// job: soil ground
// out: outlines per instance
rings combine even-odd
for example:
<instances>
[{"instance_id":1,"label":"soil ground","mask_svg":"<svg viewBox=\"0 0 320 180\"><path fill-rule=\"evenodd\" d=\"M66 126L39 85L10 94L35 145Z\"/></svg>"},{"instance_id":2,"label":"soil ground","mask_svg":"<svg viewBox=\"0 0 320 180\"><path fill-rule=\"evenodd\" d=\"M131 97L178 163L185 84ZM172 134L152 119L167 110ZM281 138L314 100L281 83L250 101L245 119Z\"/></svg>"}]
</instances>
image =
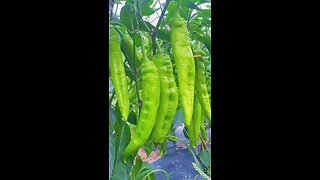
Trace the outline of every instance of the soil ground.
<instances>
[{"instance_id":1,"label":"soil ground","mask_svg":"<svg viewBox=\"0 0 320 180\"><path fill-rule=\"evenodd\" d=\"M162 169L169 173L170 173L170 180L186 180L193 179L197 174L198 176L197 180L200 180L201 178L200 174L193 168L192 163L194 160L192 154L184 144L178 142L175 144L170 141L169 140L168 145L167 154L160 158L159 150L152 151L148 158L144 149L139 149L138 153L141 158L143 162L151 163L154 167L154 169ZM179 126L176 131L176 136L181 139L185 142L189 143L188 139L184 136L183 131L183 126ZM156 180L167 179L163 172L156 172ZM211 135L212 134L208 133L209 138L211 139Z\"/></svg>"}]
</instances>

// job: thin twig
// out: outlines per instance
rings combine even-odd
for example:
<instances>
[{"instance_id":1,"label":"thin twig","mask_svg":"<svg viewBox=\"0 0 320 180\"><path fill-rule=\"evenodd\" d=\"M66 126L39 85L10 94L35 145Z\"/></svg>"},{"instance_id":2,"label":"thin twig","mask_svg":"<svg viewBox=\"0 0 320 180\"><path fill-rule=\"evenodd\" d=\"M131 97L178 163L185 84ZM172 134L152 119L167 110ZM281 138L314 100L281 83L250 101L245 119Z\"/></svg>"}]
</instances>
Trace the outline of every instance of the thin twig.
<instances>
[{"instance_id":1,"label":"thin twig","mask_svg":"<svg viewBox=\"0 0 320 180\"><path fill-rule=\"evenodd\" d=\"M156 47L155 38L158 30L163 18L166 11L167 7L170 2L170 0L167 0L165 4L164 9L162 10L160 18L158 22L157 23L156 27L151 34L152 35L153 51L154 56L156 53ZM161 8L161 3L160 6Z\"/></svg>"}]
</instances>

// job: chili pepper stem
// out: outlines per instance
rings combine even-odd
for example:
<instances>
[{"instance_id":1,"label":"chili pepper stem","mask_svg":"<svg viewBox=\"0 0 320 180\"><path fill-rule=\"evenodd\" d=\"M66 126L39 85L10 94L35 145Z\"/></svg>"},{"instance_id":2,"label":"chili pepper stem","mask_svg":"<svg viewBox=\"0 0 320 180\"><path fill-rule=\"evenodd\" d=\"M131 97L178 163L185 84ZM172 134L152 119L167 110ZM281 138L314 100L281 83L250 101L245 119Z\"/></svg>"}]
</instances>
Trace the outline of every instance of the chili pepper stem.
<instances>
[{"instance_id":1,"label":"chili pepper stem","mask_svg":"<svg viewBox=\"0 0 320 180\"><path fill-rule=\"evenodd\" d=\"M178 3L176 13L177 16L181 16L180 15L181 1L182 0L178 0Z\"/></svg>"}]
</instances>

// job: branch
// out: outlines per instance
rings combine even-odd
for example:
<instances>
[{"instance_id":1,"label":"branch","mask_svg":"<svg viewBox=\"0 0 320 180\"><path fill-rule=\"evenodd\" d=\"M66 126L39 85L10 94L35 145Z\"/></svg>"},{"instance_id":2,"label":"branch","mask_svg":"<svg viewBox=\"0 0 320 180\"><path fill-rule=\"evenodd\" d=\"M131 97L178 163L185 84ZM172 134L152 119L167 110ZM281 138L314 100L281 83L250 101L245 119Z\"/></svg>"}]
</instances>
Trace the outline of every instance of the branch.
<instances>
[{"instance_id":1,"label":"branch","mask_svg":"<svg viewBox=\"0 0 320 180\"><path fill-rule=\"evenodd\" d=\"M168 5L170 1L171 0L167 0L165 4L163 11L162 9L161 15L158 22L157 23L156 27L151 34L152 38L153 48L153 53L155 56L156 52L156 47L155 38L158 30L163 18L166 11ZM160 6L161 8L161 3Z\"/></svg>"}]
</instances>

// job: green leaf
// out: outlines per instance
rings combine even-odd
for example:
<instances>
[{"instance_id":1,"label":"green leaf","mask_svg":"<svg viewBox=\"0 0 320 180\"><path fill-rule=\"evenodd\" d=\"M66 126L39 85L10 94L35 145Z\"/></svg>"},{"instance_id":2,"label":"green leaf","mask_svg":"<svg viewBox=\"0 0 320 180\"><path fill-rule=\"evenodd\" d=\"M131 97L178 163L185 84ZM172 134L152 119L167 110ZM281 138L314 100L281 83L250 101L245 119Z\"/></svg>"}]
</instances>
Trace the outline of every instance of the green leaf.
<instances>
[{"instance_id":1,"label":"green leaf","mask_svg":"<svg viewBox=\"0 0 320 180\"><path fill-rule=\"evenodd\" d=\"M117 137L121 136L121 129L123 126L124 122L121 118L121 115L120 110L117 102L115 106L115 110L114 112L116 117L116 121L114 125L114 129L116 134L116 138Z\"/></svg>"},{"instance_id":2,"label":"green leaf","mask_svg":"<svg viewBox=\"0 0 320 180\"><path fill-rule=\"evenodd\" d=\"M191 2L190 3L189 8L192 9L201 10L198 6Z\"/></svg>"},{"instance_id":3,"label":"green leaf","mask_svg":"<svg viewBox=\"0 0 320 180\"><path fill-rule=\"evenodd\" d=\"M201 34L204 32L201 30L202 26L201 24L191 23L188 25L188 31L190 32L194 32L194 31L199 33Z\"/></svg>"},{"instance_id":4,"label":"green leaf","mask_svg":"<svg viewBox=\"0 0 320 180\"><path fill-rule=\"evenodd\" d=\"M170 129L175 129L183 123L184 119L184 117L183 112L181 108L179 108L176 113L173 121L172 128Z\"/></svg>"},{"instance_id":5,"label":"green leaf","mask_svg":"<svg viewBox=\"0 0 320 180\"><path fill-rule=\"evenodd\" d=\"M170 41L170 38L169 31L161 30L163 29L158 29L156 37L162 40L169 41Z\"/></svg>"},{"instance_id":6,"label":"green leaf","mask_svg":"<svg viewBox=\"0 0 320 180\"><path fill-rule=\"evenodd\" d=\"M148 1L147 6L151 6L152 5L154 1L152 0L146 0Z\"/></svg>"},{"instance_id":7,"label":"green leaf","mask_svg":"<svg viewBox=\"0 0 320 180\"><path fill-rule=\"evenodd\" d=\"M154 148L154 144L152 143L148 143L150 144L145 144L144 149L147 155L147 157L150 155Z\"/></svg>"},{"instance_id":8,"label":"green leaf","mask_svg":"<svg viewBox=\"0 0 320 180\"><path fill-rule=\"evenodd\" d=\"M134 157L132 157L128 158L127 164L124 164L122 160L122 154L129 143L131 139L131 135L129 126L125 123L124 122L121 128L121 136L118 136L115 141L116 158L114 167L111 178L109 179L114 180L130 179L129 178L130 172L133 165L133 161Z\"/></svg>"},{"instance_id":9,"label":"green leaf","mask_svg":"<svg viewBox=\"0 0 320 180\"><path fill-rule=\"evenodd\" d=\"M133 66L131 67L132 66L129 67L126 63L125 66L125 72L127 76L131 79L135 81L135 77L134 79L135 76L133 72L134 68ZM126 56L125 52L124 55ZM128 61L127 58L126 61Z\"/></svg>"},{"instance_id":10,"label":"green leaf","mask_svg":"<svg viewBox=\"0 0 320 180\"><path fill-rule=\"evenodd\" d=\"M126 0L125 5L133 5L134 4L134 0Z\"/></svg>"},{"instance_id":11,"label":"green leaf","mask_svg":"<svg viewBox=\"0 0 320 180\"><path fill-rule=\"evenodd\" d=\"M137 125L137 118L134 112L135 111L131 111L128 118L128 122L132 124ZM135 86L134 88L136 88Z\"/></svg>"},{"instance_id":12,"label":"green leaf","mask_svg":"<svg viewBox=\"0 0 320 180\"><path fill-rule=\"evenodd\" d=\"M154 0L138 0L139 8L143 8L143 7L152 5L153 1Z\"/></svg>"},{"instance_id":13,"label":"green leaf","mask_svg":"<svg viewBox=\"0 0 320 180\"><path fill-rule=\"evenodd\" d=\"M189 9L191 2L190 4L190 0L186 0L184 1L182 0L181 2L181 6L180 13L181 17L182 17L186 20L187 20L190 12L190 9Z\"/></svg>"},{"instance_id":14,"label":"green leaf","mask_svg":"<svg viewBox=\"0 0 320 180\"><path fill-rule=\"evenodd\" d=\"M170 38L169 31L164 30L162 29L158 29L156 36L158 38L162 40L169 41L170 41ZM153 29L151 30L155 29L155 25L154 27L151 23L147 22L146 21L147 26L151 29Z\"/></svg>"},{"instance_id":15,"label":"green leaf","mask_svg":"<svg viewBox=\"0 0 320 180\"><path fill-rule=\"evenodd\" d=\"M192 23L195 19L196 21L197 16L198 18L198 13L196 13L192 15L191 16L188 22L189 22L189 25L191 21Z\"/></svg>"},{"instance_id":16,"label":"green leaf","mask_svg":"<svg viewBox=\"0 0 320 180\"><path fill-rule=\"evenodd\" d=\"M176 129L171 129L170 134L171 136L176 137ZM167 139L171 141L175 144L177 143L176 139L170 138Z\"/></svg>"},{"instance_id":17,"label":"green leaf","mask_svg":"<svg viewBox=\"0 0 320 180\"><path fill-rule=\"evenodd\" d=\"M152 49L152 41L151 36L148 32L142 31L138 31L141 33L141 37L142 37L144 41L144 45L147 52L147 55ZM141 39L140 40L141 42Z\"/></svg>"},{"instance_id":18,"label":"green leaf","mask_svg":"<svg viewBox=\"0 0 320 180\"><path fill-rule=\"evenodd\" d=\"M211 0L199 0L196 4L198 5L206 3L211 3Z\"/></svg>"},{"instance_id":19,"label":"green leaf","mask_svg":"<svg viewBox=\"0 0 320 180\"><path fill-rule=\"evenodd\" d=\"M135 180L136 178L136 177L141 169L143 162L140 157L141 156L136 156L136 160L133 170L133 176Z\"/></svg>"},{"instance_id":20,"label":"green leaf","mask_svg":"<svg viewBox=\"0 0 320 180\"><path fill-rule=\"evenodd\" d=\"M155 10L149 7L150 6L146 6L142 8L141 12L142 16L149 16L155 13Z\"/></svg>"},{"instance_id":21,"label":"green leaf","mask_svg":"<svg viewBox=\"0 0 320 180\"><path fill-rule=\"evenodd\" d=\"M167 146L168 144L167 140L164 140L164 142L160 144L160 150L159 148L160 152L160 156L162 157L166 154L167 150Z\"/></svg>"},{"instance_id":22,"label":"green leaf","mask_svg":"<svg viewBox=\"0 0 320 180\"><path fill-rule=\"evenodd\" d=\"M198 11L199 17L202 17L206 19L211 18L211 10L207 9L202 9L204 10Z\"/></svg>"},{"instance_id":23,"label":"green leaf","mask_svg":"<svg viewBox=\"0 0 320 180\"><path fill-rule=\"evenodd\" d=\"M190 34L192 34L193 39L195 39L203 43L210 52L211 54L211 38L208 36L204 36L204 35L199 33L195 31L194 31Z\"/></svg>"},{"instance_id":24,"label":"green leaf","mask_svg":"<svg viewBox=\"0 0 320 180\"><path fill-rule=\"evenodd\" d=\"M189 139L189 137L186 127L186 125L183 130L183 133L186 138Z\"/></svg>"},{"instance_id":25,"label":"green leaf","mask_svg":"<svg viewBox=\"0 0 320 180\"><path fill-rule=\"evenodd\" d=\"M192 2L189 0L181 0L181 7L189 8Z\"/></svg>"},{"instance_id":26,"label":"green leaf","mask_svg":"<svg viewBox=\"0 0 320 180\"><path fill-rule=\"evenodd\" d=\"M146 175L153 170L153 166L151 164L144 162L142 165L141 169L139 173L136 177L136 180L140 180L141 179Z\"/></svg>"},{"instance_id":27,"label":"green leaf","mask_svg":"<svg viewBox=\"0 0 320 180\"><path fill-rule=\"evenodd\" d=\"M206 149L203 149L200 154L200 160L203 164L204 166L208 168L211 167L211 157L209 153L208 153Z\"/></svg>"},{"instance_id":28,"label":"green leaf","mask_svg":"<svg viewBox=\"0 0 320 180\"><path fill-rule=\"evenodd\" d=\"M109 122L109 172L112 172L114 167L115 155L115 143L114 136L112 132L112 128ZM109 180L111 176L111 173L109 173ZM109 118L110 116L110 107L109 109ZM111 120L110 117L109 119Z\"/></svg>"},{"instance_id":29,"label":"green leaf","mask_svg":"<svg viewBox=\"0 0 320 180\"><path fill-rule=\"evenodd\" d=\"M126 6L122 7L120 14L120 23L124 24L126 27L132 31L132 25L135 29L137 26L137 22L134 9L133 10L132 6L124 5Z\"/></svg>"},{"instance_id":30,"label":"green leaf","mask_svg":"<svg viewBox=\"0 0 320 180\"><path fill-rule=\"evenodd\" d=\"M155 173L152 173L148 175L148 180L155 180Z\"/></svg>"},{"instance_id":31,"label":"green leaf","mask_svg":"<svg viewBox=\"0 0 320 180\"><path fill-rule=\"evenodd\" d=\"M211 27L211 20L205 19L200 23L205 26Z\"/></svg>"}]
</instances>

